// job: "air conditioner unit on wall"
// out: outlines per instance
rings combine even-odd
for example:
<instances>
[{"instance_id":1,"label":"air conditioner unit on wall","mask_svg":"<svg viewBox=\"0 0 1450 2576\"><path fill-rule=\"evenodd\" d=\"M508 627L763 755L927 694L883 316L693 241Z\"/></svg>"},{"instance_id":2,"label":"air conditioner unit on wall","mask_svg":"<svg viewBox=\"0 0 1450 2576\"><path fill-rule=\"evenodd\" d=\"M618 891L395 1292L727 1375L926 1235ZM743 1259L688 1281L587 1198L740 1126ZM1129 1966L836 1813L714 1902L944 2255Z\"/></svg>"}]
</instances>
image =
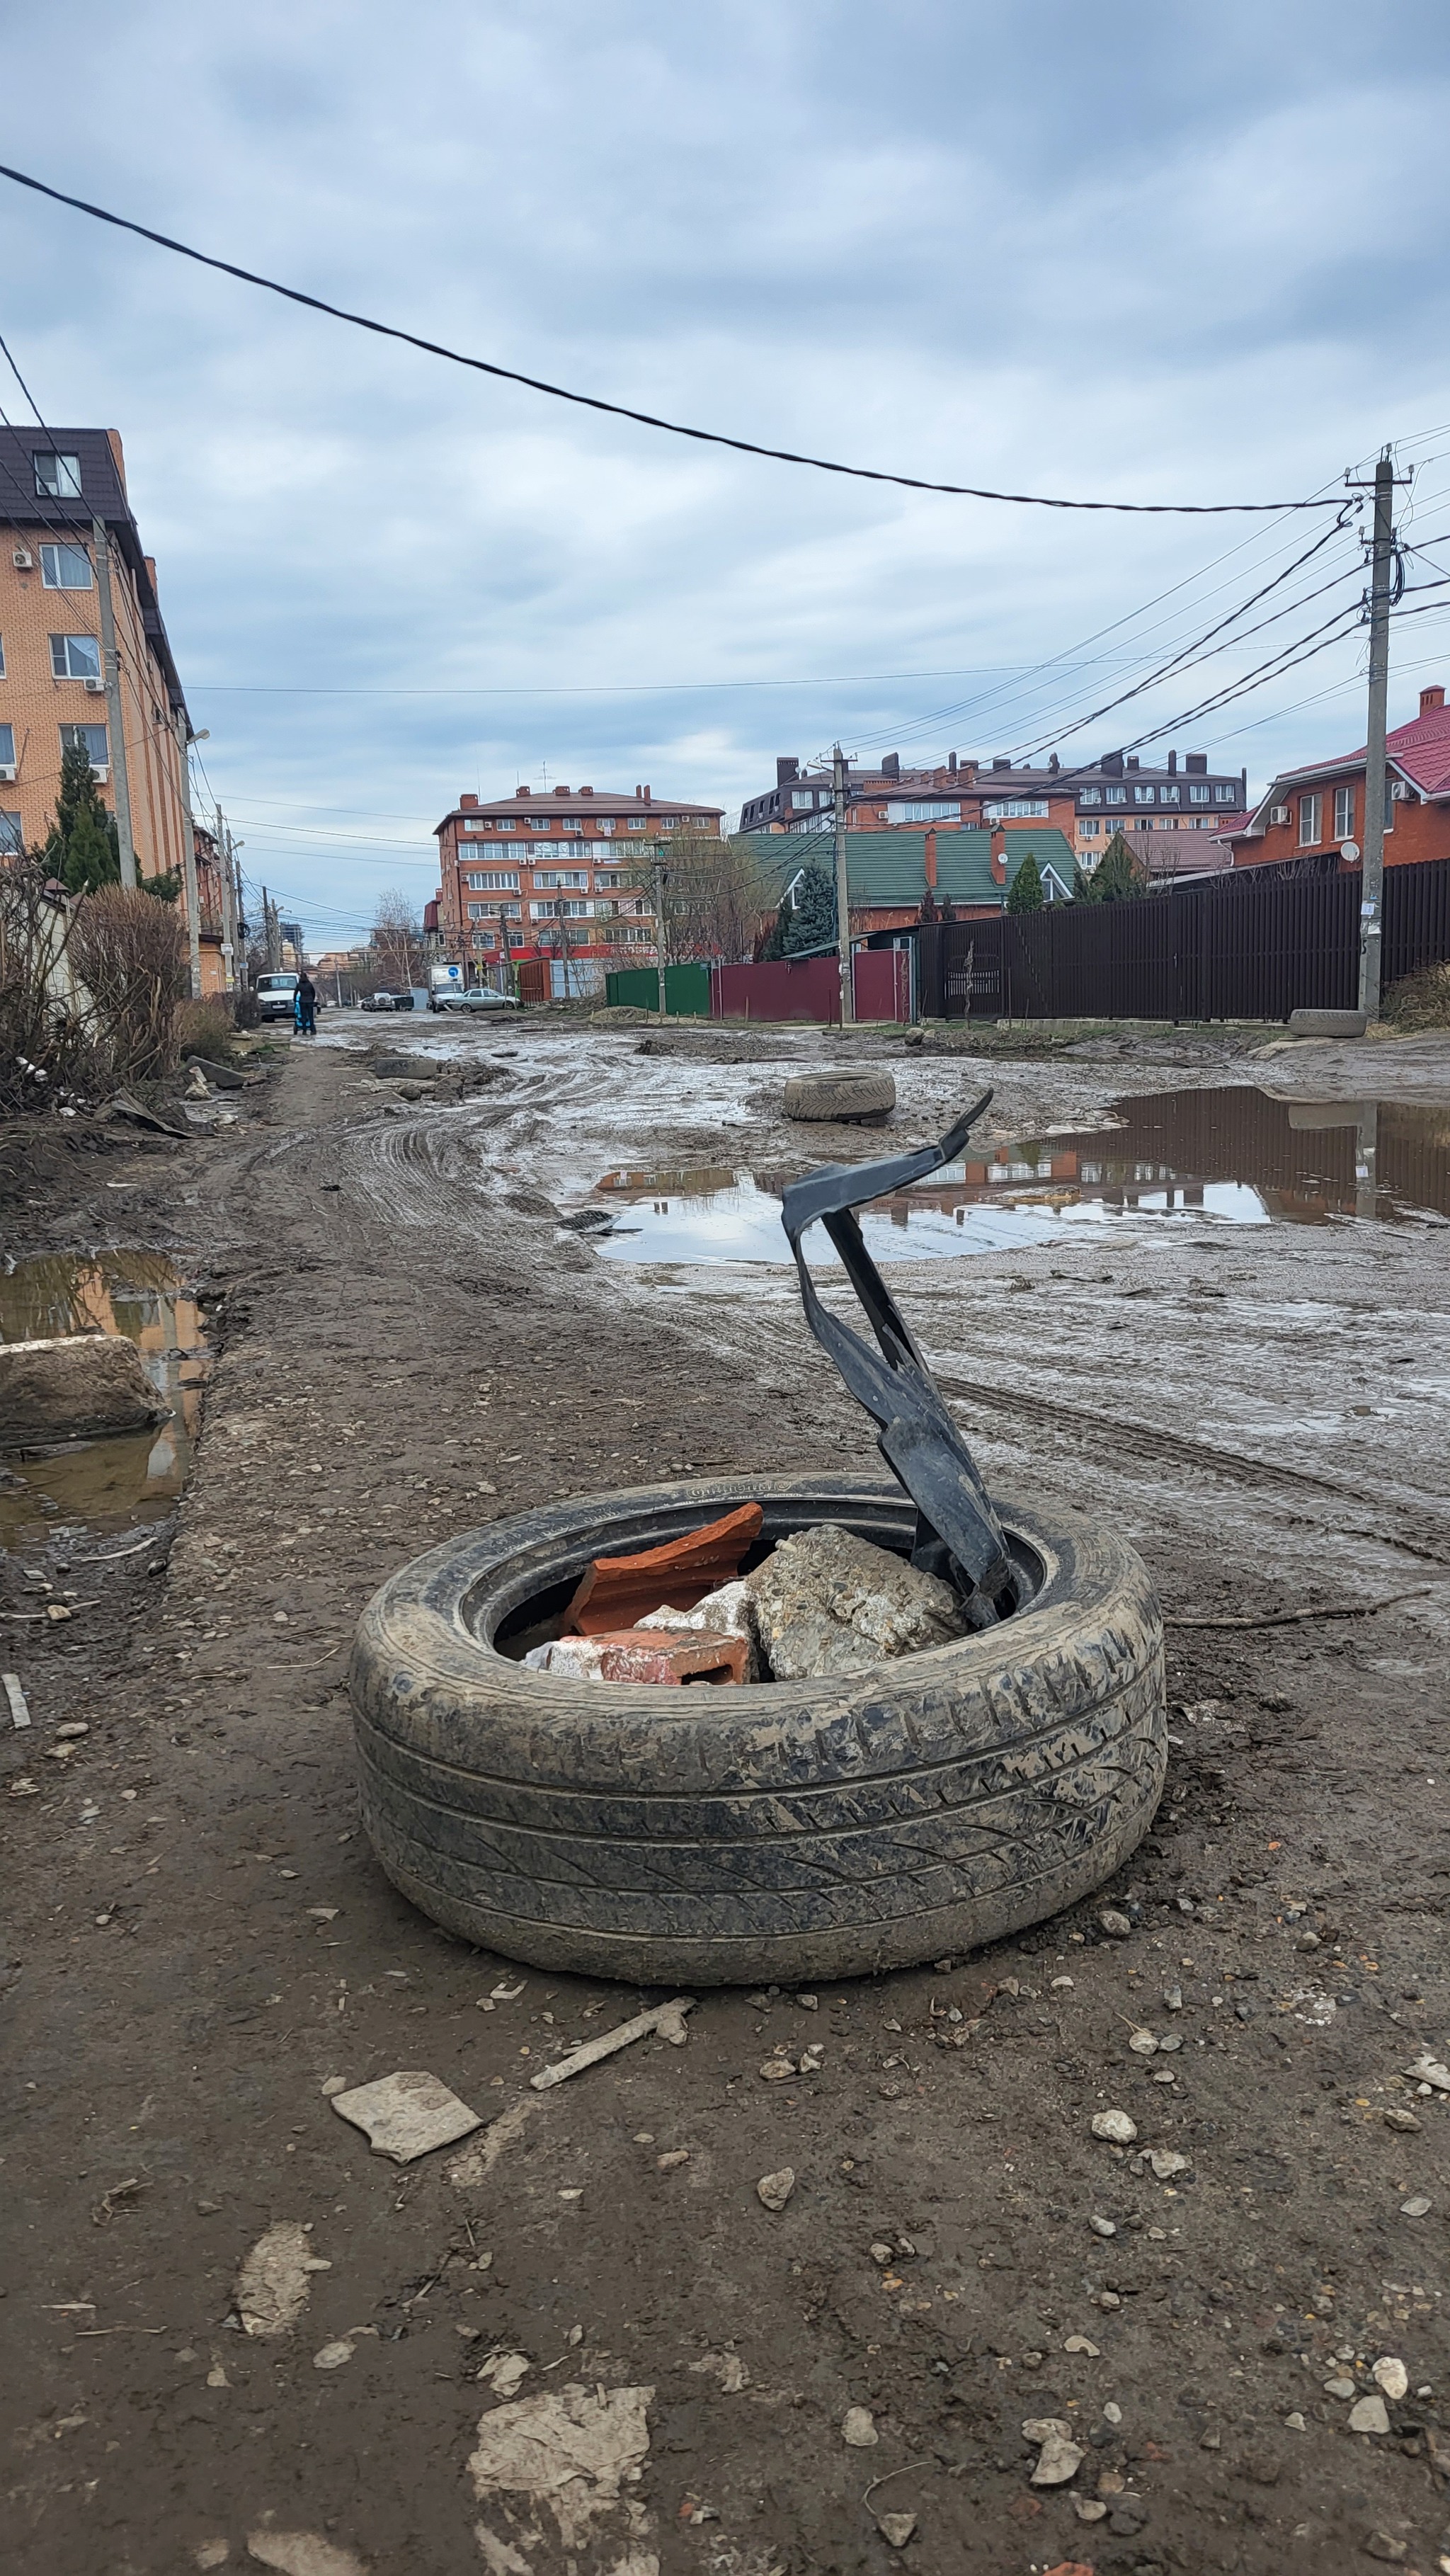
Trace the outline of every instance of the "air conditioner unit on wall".
<instances>
[{"instance_id":1,"label":"air conditioner unit on wall","mask_svg":"<svg viewBox=\"0 0 1450 2576\"><path fill-rule=\"evenodd\" d=\"M85 691L90 694L104 694L106 685L104 679L97 677L86 677L83 683Z\"/></svg>"},{"instance_id":2,"label":"air conditioner unit on wall","mask_svg":"<svg viewBox=\"0 0 1450 2576\"><path fill-rule=\"evenodd\" d=\"M12 558L15 568L25 570L33 568L33 557L29 550L22 546L18 546L14 549Z\"/></svg>"},{"instance_id":3,"label":"air conditioner unit on wall","mask_svg":"<svg viewBox=\"0 0 1450 2576\"><path fill-rule=\"evenodd\" d=\"M13 764L0 764L0 782L7 783L13 783L17 776L17 765Z\"/></svg>"},{"instance_id":4,"label":"air conditioner unit on wall","mask_svg":"<svg viewBox=\"0 0 1450 2576\"><path fill-rule=\"evenodd\" d=\"M1289 806L1285 805L1277 805L1270 808L1268 818L1270 825L1287 825L1291 819Z\"/></svg>"}]
</instances>

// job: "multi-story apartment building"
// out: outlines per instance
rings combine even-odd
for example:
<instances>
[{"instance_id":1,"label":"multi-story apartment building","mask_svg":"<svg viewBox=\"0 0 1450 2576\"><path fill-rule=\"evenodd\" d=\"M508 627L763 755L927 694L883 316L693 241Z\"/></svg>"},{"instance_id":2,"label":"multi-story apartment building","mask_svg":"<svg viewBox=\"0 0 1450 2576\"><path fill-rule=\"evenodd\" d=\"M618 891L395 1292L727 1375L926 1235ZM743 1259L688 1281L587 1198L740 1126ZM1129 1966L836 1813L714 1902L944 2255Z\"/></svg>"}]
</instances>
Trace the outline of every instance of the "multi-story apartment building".
<instances>
[{"instance_id":1,"label":"multi-story apartment building","mask_svg":"<svg viewBox=\"0 0 1450 2576\"><path fill-rule=\"evenodd\" d=\"M52 821L63 748L83 744L107 805L117 816L125 861L128 838L140 877L184 870L189 833L182 789L182 746L189 730L183 693L158 602L155 562L145 552L127 494L119 433L95 429L0 430L0 765L0 854L41 844Z\"/></svg>"},{"instance_id":2,"label":"multi-story apartment building","mask_svg":"<svg viewBox=\"0 0 1450 2576\"><path fill-rule=\"evenodd\" d=\"M1064 768L1054 756L1045 767L1015 766L1009 759L963 760L953 751L940 766L905 771L894 753L873 770L847 765L848 826L873 831L996 827L1062 831L1082 865L1091 868L1118 828L1217 830L1247 806L1247 774L1210 770L1206 755L1189 753L1180 767L1177 753L1170 750L1162 767L1143 766L1137 757L1111 752L1090 765ZM833 828L831 773L820 766L803 772L795 759L777 760L777 787L742 806L741 831L819 832Z\"/></svg>"},{"instance_id":3,"label":"multi-story apartment building","mask_svg":"<svg viewBox=\"0 0 1450 2576\"><path fill-rule=\"evenodd\" d=\"M441 858L436 931L445 956L482 967L503 957L563 946L573 955L612 957L620 950L654 947L654 905L647 881L651 859L681 833L718 835L724 809L677 798L655 801L650 786L636 786L633 796L586 787L554 786L541 793L525 785L508 798L487 802L465 793L435 829Z\"/></svg>"}]
</instances>

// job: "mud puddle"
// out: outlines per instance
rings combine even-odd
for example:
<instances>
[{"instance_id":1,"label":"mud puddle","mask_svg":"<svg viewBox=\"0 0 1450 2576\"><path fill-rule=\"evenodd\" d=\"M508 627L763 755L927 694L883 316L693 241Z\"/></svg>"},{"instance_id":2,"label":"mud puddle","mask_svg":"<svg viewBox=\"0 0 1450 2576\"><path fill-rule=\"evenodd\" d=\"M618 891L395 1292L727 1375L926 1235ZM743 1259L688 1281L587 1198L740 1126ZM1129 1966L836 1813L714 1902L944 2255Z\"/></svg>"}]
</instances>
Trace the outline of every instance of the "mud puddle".
<instances>
[{"instance_id":1,"label":"mud puddle","mask_svg":"<svg viewBox=\"0 0 1450 2576\"><path fill-rule=\"evenodd\" d=\"M1216 1226L1323 1223L1342 1217L1450 1219L1450 1111L1386 1102L1289 1103L1244 1087L1173 1092L1115 1102L1112 1127L1018 1140L949 1166L861 1212L862 1231L877 1262L991 1253L1060 1241L1074 1227L1130 1219ZM587 1204L612 1220L588 1236L603 1258L634 1262L787 1264L791 1257L780 1223L780 1196L798 1173L697 1167L608 1173ZM812 1262L829 1267L837 1258L818 1229L808 1240Z\"/></svg>"},{"instance_id":2,"label":"mud puddle","mask_svg":"<svg viewBox=\"0 0 1450 2576\"><path fill-rule=\"evenodd\" d=\"M149 1430L7 1455L0 1463L0 1546L23 1544L71 1525L103 1530L140 1525L166 1516L188 1480L208 1357L197 1303L164 1255L117 1250L89 1256L39 1256L0 1276L0 1341L47 1338L99 1331L131 1339L161 1397L173 1408L170 1419Z\"/></svg>"}]
</instances>

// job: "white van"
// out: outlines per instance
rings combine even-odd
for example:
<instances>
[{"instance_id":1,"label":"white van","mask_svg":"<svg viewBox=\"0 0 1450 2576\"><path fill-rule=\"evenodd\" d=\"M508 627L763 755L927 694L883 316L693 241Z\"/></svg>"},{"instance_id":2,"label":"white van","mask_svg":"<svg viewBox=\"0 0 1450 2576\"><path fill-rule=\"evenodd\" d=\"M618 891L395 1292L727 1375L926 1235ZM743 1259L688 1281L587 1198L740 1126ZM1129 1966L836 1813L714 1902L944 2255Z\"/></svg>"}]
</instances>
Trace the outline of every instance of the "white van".
<instances>
[{"instance_id":1,"label":"white van","mask_svg":"<svg viewBox=\"0 0 1450 2576\"><path fill-rule=\"evenodd\" d=\"M255 989L260 1018L265 1021L284 1019L291 1025L295 1015L295 1000L300 978L295 972L266 973L257 978Z\"/></svg>"}]
</instances>

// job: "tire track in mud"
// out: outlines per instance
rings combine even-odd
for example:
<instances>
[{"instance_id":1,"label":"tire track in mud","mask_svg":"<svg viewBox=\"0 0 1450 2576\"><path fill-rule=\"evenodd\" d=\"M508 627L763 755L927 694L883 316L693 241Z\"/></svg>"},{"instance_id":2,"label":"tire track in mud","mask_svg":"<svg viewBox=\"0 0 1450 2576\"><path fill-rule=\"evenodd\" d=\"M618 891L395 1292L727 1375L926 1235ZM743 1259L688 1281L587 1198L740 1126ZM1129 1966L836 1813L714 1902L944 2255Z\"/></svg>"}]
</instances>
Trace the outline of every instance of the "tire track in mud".
<instances>
[{"instance_id":1,"label":"tire track in mud","mask_svg":"<svg viewBox=\"0 0 1450 2576\"><path fill-rule=\"evenodd\" d=\"M1107 1448L1149 1464L1185 1467L1257 1493L1280 1488L1292 1495L1326 1496L1365 1513L1383 1512L1386 1518L1374 1527L1325 1521L1338 1535L1363 1537L1400 1549L1424 1561L1450 1566L1450 1520L1442 1530L1407 1516L1415 1506L1433 1512L1440 1508L1431 1497L1415 1496L1413 1504L1367 1493L1328 1478L1223 1450L1214 1445L1013 1389L933 1372L943 1393L982 1415L1006 1409L1095 1449Z\"/></svg>"},{"instance_id":2,"label":"tire track in mud","mask_svg":"<svg viewBox=\"0 0 1450 2576\"><path fill-rule=\"evenodd\" d=\"M1324 1476L1262 1460L1141 1423L1032 1394L1026 1390L963 1378L933 1365L933 1377L945 1396L988 1418L1005 1412L1064 1437L1110 1467L1115 1459L1212 1478L1263 1500L1304 1504L1297 1517L1337 1537L1364 1539L1405 1553L1422 1562L1450 1567L1450 1510L1423 1494L1377 1495ZM648 1305L653 1325L709 1349L715 1364L727 1356L758 1371L763 1393L783 1384L797 1398L808 1393L808 1373L823 1369L823 1392L836 1395L836 1382L810 1344L808 1365L794 1379L767 1378L761 1371L762 1358L771 1351L778 1371L778 1341L768 1324L731 1306L705 1320L687 1310L663 1311L636 1287L633 1294ZM1323 1507L1331 1501L1368 1518L1359 1521L1331 1517ZM850 1319L855 1311L845 1298L841 1310Z\"/></svg>"}]
</instances>

